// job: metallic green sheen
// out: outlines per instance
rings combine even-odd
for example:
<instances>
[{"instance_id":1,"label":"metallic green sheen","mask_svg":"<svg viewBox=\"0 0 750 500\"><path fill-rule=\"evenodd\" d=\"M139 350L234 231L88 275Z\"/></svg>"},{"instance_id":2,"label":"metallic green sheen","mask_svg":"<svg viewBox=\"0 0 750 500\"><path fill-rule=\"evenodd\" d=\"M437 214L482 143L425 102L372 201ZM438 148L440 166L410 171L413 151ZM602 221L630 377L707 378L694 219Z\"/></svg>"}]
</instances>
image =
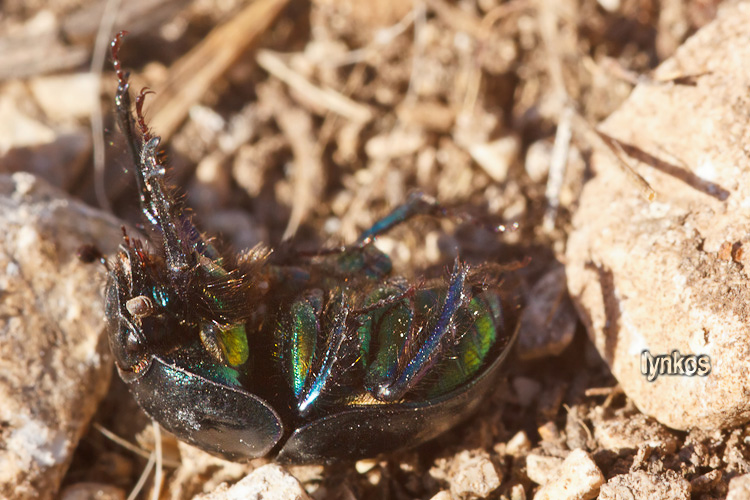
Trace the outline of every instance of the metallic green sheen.
<instances>
[{"instance_id":1,"label":"metallic green sheen","mask_svg":"<svg viewBox=\"0 0 750 500\"><path fill-rule=\"evenodd\" d=\"M318 318L322 307L322 294L310 293L304 298L293 303L290 310L291 323L289 331L289 373L291 377L291 383L295 396L299 396L303 389L314 358L317 338L319 334ZM285 332L277 330L277 335L283 336Z\"/></svg>"},{"instance_id":2,"label":"metallic green sheen","mask_svg":"<svg viewBox=\"0 0 750 500\"><path fill-rule=\"evenodd\" d=\"M374 391L377 386L387 384L396 377L399 364L399 358L412 327L413 315L407 299L402 299L367 313L358 331L362 342L363 359L368 360L365 378L365 388L369 391ZM367 306L402 294L403 290L392 287L378 289L369 296L366 301ZM372 347L376 351L371 353Z\"/></svg>"},{"instance_id":3,"label":"metallic green sheen","mask_svg":"<svg viewBox=\"0 0 750 500\"><path fill-rule=\"evenodd\" d=\"M451 355L445 356L435 368L438 378L433 381L433 385L428 391L428 396L433 397L447 393L469 380L477 373L495 344L502 326L502 308L499 296L490 290L472 298L467 308L462 310L462 316L458 323L465 332L451 350Z\"/></svg>"},{"instance_id":4,"label":"metallic green sheen","mask_svg":"<svg viewBox=\"0 0 750 500\"><path fill-rule=\"evenodd\" d=\"M373 246L366 246L359 250L354 252L346 252L336 257L334 266L335 272L344 274L361 273L371 279L378 279L388 275L392 269L392 264L389 257Z\"/></svg>"},{"instance_id":5,"label":"metallic green sheen","mask_svg":"<svg viewBox=\"0 0 750 500\"><path fill-rule=\"evenodd\" d=\"M240 381L240 370L217 361L212 356L204 354L205 349L199 340L188 347L186 345L180 353L182 355L174 357L179 366L181 358L190 359L193 364L182 366L183 368L217 383L239 388L243 387ZM189 377L182 372L172 371L169 376L180 378L184 376L184 384L192 383ZM246 364L243 369L250 369ZM175 385L179 381L175 379Z\"/></svg>"}]
</instances>

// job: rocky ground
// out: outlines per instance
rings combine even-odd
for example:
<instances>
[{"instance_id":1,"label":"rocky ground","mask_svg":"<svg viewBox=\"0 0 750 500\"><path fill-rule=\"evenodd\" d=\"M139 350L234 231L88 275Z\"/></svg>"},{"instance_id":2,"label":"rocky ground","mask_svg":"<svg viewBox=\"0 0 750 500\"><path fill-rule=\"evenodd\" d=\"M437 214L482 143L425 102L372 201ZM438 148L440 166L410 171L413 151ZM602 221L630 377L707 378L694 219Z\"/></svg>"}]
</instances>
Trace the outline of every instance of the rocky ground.
<instances>
[{"instance_id":1,"label":"rocky ground","mask_svg":"<svg viewBox=\"0 0 750 500\"><path fill-rule=\"evenodd\" d=\"M615 0L450 0L358 2L351 0L166 1L98 2L82 0L35 2L5 1L0 12L0 347L0 455L0 498L152 498L158 482L162 498L424 498L677 499L750 498L750 394L748 353L747 218L749 214L750 6L748 2ZM122 141L110 115L116 82L105 57L108 38L121 28L130 31L120 55L136 86L157 91L146 107L147 120L168 146L172 176L201 228L242 250L262 241L274 246L289 235L304 249L349 241L417 188L482 219L518 224L518 230L497 236L471 224L423 219L382 237L378 244L392 256L398 273L411 276L424 266L444 266L457 253L474 262L528 262L516 275L526 303L519 340L498 388L469 421L419 449L347 465L282 467L263 459L240 465L219 460L155 431L114 372L103 332L103 268L77 259L80 244L95 244L108 254L117 250L121 223L138 224L139 212ZM710 359L710 372L691 376L659 374L652 383L643 372L643 350L655 356L673 353ZM152 473L155 443L161 443L161 465Z\"/></svg>"}]
</instances>

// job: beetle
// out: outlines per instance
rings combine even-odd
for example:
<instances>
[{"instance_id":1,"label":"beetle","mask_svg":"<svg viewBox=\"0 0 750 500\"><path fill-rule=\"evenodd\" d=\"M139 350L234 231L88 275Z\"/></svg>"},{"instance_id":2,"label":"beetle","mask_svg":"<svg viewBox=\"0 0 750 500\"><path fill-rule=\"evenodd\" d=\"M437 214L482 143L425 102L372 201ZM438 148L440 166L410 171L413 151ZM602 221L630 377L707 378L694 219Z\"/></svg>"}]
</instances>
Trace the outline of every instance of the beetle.
<instances>
[{"instance_id":1,"label":"beetle","mask_svg":"<svg viewBox=\"0 0 750 500\"><path fill-rule=\"evenodd\" d=\"M457 258L448 277L427 280L417 285L392 275L390 258L372 245L377 236L418 215L446 216L446 210L425 195L416 194L379 221L351 245L310 255L292 252L273 253L261 246L236 256L222 255L197 229L165 181L166 168L159 137L151 134L141 111L148 89L144 89L133 99L118 54L124 33L119 33L110 45L118 86L115 101L118 125L127 139L145 224L154 237L144 241L125 235L117 255L110 263L105 295L108 336L119 374L143 410L176 437L231 461L272 455L281 463L322 463L344 459L359 459L415 446L439 435L470 415L493 386L515 339L520 302L496 266L473 268Z\"/></svg>"}]
</instances>

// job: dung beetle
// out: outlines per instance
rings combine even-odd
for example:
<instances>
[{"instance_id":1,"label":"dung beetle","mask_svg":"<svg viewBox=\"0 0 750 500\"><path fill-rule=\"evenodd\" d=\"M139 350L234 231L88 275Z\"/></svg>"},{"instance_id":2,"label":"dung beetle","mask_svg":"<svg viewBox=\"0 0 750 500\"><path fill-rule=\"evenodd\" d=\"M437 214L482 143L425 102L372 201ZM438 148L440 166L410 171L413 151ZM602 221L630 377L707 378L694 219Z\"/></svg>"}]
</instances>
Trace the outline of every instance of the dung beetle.
<instances>
[{"instance_id":1,"label":"dung beetle","mask_svg":"<svg viewBox=\"0 0 750 500\"><path fill-rule=\"evenodd\" d=\"M414 195L367 231L352 245L311 255L286 252L286 258L260 246L236 256L222 255L197 229L165 182L166 165L159 149L160 138L149 131L141 112L147 89L142 90L132 103L127 77L118 58L122 32L111 43L114 67L119 83L115 101L118 125L127 138L146 228L153 234L149 243L125 235L117 256L110 261L106 297L106 313L109 341L120 375L143 410L175 436L211 453L232 460L271 456L283 463L322 463L344 459L358 459L416 446L440 434L467 417L495 385L499 369L510 350L517 331L519 300L503 284L505 268L488 265L472 268L457 258L448 277L425 280L417 286L391 274L391 260L372 244L376 237L416 215L445 215L445 209L424 195Z\"/></svg>"}]
</instances>

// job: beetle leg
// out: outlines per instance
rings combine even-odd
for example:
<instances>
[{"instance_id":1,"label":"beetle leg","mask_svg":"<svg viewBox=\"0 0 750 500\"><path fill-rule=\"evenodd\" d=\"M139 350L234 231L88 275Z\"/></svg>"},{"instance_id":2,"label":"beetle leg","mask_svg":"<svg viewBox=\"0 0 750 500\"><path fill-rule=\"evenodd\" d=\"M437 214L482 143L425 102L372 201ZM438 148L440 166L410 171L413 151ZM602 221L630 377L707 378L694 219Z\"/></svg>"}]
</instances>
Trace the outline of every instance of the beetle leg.
<instances>
[{"instance_id":1,"label":"beetle leg","mask_svg":"<svg viewBox=\"0 0 750 500\"><path fill-rule=\"evenodd\" d=\"M282 357L287 356L285 366L295 397L299 398L303 391L314 361L317 348L317 341L320 330L320 318L323 306L323 292L319 288L304 292L302 296L291 305L288 317L282 329L281 324L276 330L276 337L286 344L281 352Z\"/></svg>"},{"instance_id":2,"label":"beetle leg","mask_svg":"<svg viewBox=\"0 0 750 500\"><path fill-rule=\"evenodd\" d=\"M197 253L212 258L218 258L214 251L203 239L197 229L183 213L182 209L173 197L165 182L165 167L159 151L160 138L150 134L143 118L142 111L144 97L150 91L144 90L136 98L137 118L133 114L128 75L122 71L118 55L122 39L126 33L120 31L111 44L112 58L118 80L118 87L115 99L118 123L126 138L131 157L135 168L135 175L140 196L142 211L152 226L163 237L163 245L169 270L174 274L187 270L197 263Z\"/></svg>"},{"instance_id":3,"label":"beetle leg","mask_svg":"<svg viewBox=\"0 0 750 500\"><path fill-rule=\"evenodd\" d=\"M312 254L298 254L302 257L307 257L331 255L339 255L339 265L340 269L356 273L362 271L372 278L387 276L391 270L391 263L389 257L376 249L371 245L377 237L388 232L393 228L418 216L428 216L453 219L458 222L468 223L492 232L498 233L517 229L517 223L507 226L502 224L498 225L489 225L480 220L463 210L451 209L443 206L433 198L421 192L412 192L406 202L396 207L388 214L374 223L371 227L361 233L355 242L351 245L316 252Z\"/></svg>"},{"instance_id":4,"label":"beetle leg","mask_svg":"<svg viewBox=\"0 0 750 500\"><path fill-rule=\"evenodd\" d=\"M449 392L473 377L479 370L492 351L506 356L506 348L512 340L515 332L510 321L512 302L508 300L496 288L484 291L474 296L458 314L457 322L461 324L461 335L453 340L448 354L442 356L434 368L440 376L434 378L425 392L426 397L432 397Z\"/></svg>"},{"instance_id":5,"label":"beetle leg","mask_svg":"<svg viewBox=\"0 0 750 500\"><path fill-rule=\"evenodd\" d=\"M316 402L322 395L331 390L333 386L341 383L342 373L353 365L346 362L347 355L359 349L353 349L357 345L356 337L352 335L350 325L348 321L350 310L346 303L346 297L342 295L333 302L329 302L326 312L332 315L324 350L321 356L316 356L315 365L308 376L303 390L299 393L297 406L300 415L307 416L316 406Z\"/></svg>"},{"instance_id":6,"label":"beetle leg","mask_svg":"<svg viewBox=\"0 0 750 500\"><path fill-rule=\"evenodd\" d=\"M369 244L378 236L387 232L396 226L418 216L426 215L435 217L448 218L461 222L469 223L478 227L497 233L515 230L519 227L516 222L509 225L502 224L496 225L488 225L465 211L448 208L440 204L433 198L421 192L412 192L406 202L394 208L389 214L375 222L372 226L361 234L353 246L359 248L363 247Z\"/></svg>"},{"instance_id":7,"label":"beetle leg","mask_svg":"<svg viewBox=\"0 0 750 500\"><path fill-rule=\"evenodd\" d=\"M406 202L398 206L386 216L375 222L372 227L363 232L353 244L334 248L318 250L314 252L298 252L295 256L305 258L313 258L327 256L336 256L338 270L352 274L363 273L371 278L382 278L391 273L392 265L389 257L385 254L371 245L376 237L387 232L394 227L414 217L421 215L446 216L447 211L432 198L420 192L413 192Z\"/></svg>"},{"instance_id":8,"label":"beetle leg","mask_svg":"<svg viewBox=\"0 0 750 500\"><path fill-rule=\"evenodd\" d=\"M369 228L361 233L353 244L335 248L318 250L314 252L298 252L295 256L305 258L338 255L339 269L353 273L363 272L372 278L387 276L391 270L391 262L388 256L376 249L371 245L377 237L388 232L393 228L418 216L428 216L453 219L459 222L466 222L493 232L503 232L517 229L516 223L510 226L500 225L487 225L467 212L445 207L429 196L424 193L418 191L410 194L406 202L395 207L390 213L378 220Z\"/></svg>"},{"instance_id":9,"label":"beetle leg","mask_svg":"<svg viewBox=\"0 0 750 500\"><path fill-rule=\"evenodd\" d=\"M389 214L375 222L372 226L361 234L353 246L356 248L361 248L371 243L378 236L387 232L396 226L407 221L416 216L423 215L446 216L448 211L435 200L422 192L413 192L409 196L406 202L394 208Z\"/></svg>"},{"instance_id":10,"label":"beetle leg","mask_svg":"<svg viewBox=\"0 0 750 500\"><path fill-rule=\"evenodd\" d=\"M366 298L365 307L352 312L358 316L361 359L365 367L364 386L368 393L376 395L379 387L391 384L398 374L400 366L399 360L405 350L404 346L415 333L415 293L425 293L426 291L417 292L415 288L395 285L380 287Z\"/></svg>"},{"instance_id":11,"label":"beetle leg","mask_svg":"<svg viewBox=\"0 0 750 500\"><path fill-rule=\"evenodd\" d=\"M363 347L373 345L378 346L373 355L365 354L366 362L365 388L374 398L387 403L395 402L416 391L422 397L433 398L449 392L472 378L480 369L492 353L505 353L513 338L512 317L515 305L511 297L505 297L496 287L472 294L472 279L469 267L456 260L447 290L443 288L419 289L407 304L395 290L382 289L379 293L386 294L395 299L401 298L401 304L388 305L388 310L378 310L366 316L359 334L363 337Z\"/></svg>"},{"instance_id":12,"label":"beetle leg","mask_svg":"<svg viewBox=\"0 0 750 500\"><path fill-rule=\"evenodd\" d=\"M445 299L438 318L431 330L422 335L418 334L412 337L419 338L419 343L415 346L413 341L409 339L403 345L402 352L399 357L399 369L396 376L390 380L384 380L375 390L373 395L376 399L388 402L397 401L403 398L405 394L419 384L440 358L446 347L446 343L451 340L455 331L457 314L467 300L466 281L468 267L456 259Z\"/></svg>"},{"instance_id":13,"label":"beetle leg","mask_svg":"<svg viewBox=\"0 0 750 500\"><path fill-rule=\"evenodd\" d=\"M274 335L281 347L279 353L296 401L297 410L301 416L305 416L320 406L319 399L344 380L342 374L356 363L360 342L355 333L350 320L352 313L343 294L334 295L326 301L323 290L313 289L305 292L293 302L282 320L275 329Z\"/></svg>"}]
</instances>

